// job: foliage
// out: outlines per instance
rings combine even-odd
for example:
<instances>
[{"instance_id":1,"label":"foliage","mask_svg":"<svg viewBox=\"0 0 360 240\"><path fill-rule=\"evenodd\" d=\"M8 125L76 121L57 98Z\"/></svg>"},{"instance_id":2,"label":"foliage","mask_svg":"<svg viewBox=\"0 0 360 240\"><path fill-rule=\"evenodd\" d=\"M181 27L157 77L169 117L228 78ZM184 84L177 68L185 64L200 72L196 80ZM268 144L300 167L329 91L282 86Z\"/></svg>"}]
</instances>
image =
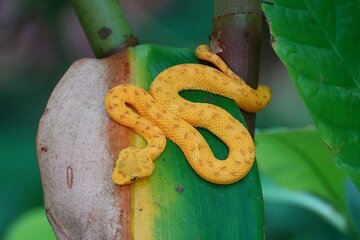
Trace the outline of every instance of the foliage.
<instances>
[{"instance_id":1,"label":"foliage","mask_svg":"<svg viewBox=\"0 0 360 240\"><path fill-rule=\"evenodd\" d=\"M340 212L345 213L345 176L331 161L331 155L323 144L317 130L309 129L294 130L288 131L267 131L257 134L257 157L262 174L270 176L281 186L290 189L298 191L308 192L318 196L330 203Z\"/></svg>"},{"instance_id":2,"label":"foliage","mask_svg":"<svg viewBox=\"0 0 360 240\"><path fill-rule=\"evenodd\" d=\"M360 188L360 99L360 70L359 66L360 60L360 34L358 30L360 19L360 1L356 0L317 1L313 0L296 0L292 1L276 0L273 5L265 4L263 9L268 19L271 32L274 40L272 44L275 51L288 69L289 73L305 103L323 139L335 156L336 164L348 174L358 188Z\"/></svg>"},{"instance_id":3,"label":"foliage","mask_svg":"<svg viewBox=\"0 0 360 240\"><path fill-rule=\"evenodd\" d=\"M350 175L359 187L359 136L360 132L359 113L359 59L360 55L358 23L359 1L355 0L291 0L275 0L273 5L267 4L263 5L272 32L274 49L288 69L291 76L306 104L322 137L332 152L336 155L335 162ZM340 234L349 234L349 229L360 226L360 204L359 193L332 164L333 160L320 141L317 132L310 129L297 131L265 132L257 134L257 155L262 177L267 223L267 239L349 239ZM19 77L22 81L10 81L13 88L9 92L2 91L2 123L12 122L13 127L1 127L0 151L5 160L1 164L1 202L0 235L8 222L24 210L41 204L41 190L34 149L35 132L18 126L20 118L20 125L29 126L34 130L42 108L58 74L46 75L42 69L35 77L26 72ZM175 11L151 12L158 21L135 29L136 34L142 42L152 42L192 46L204 41L210 29L211 7L208 1L191 2L186 3L178 1L170 6ZM20 1L19 16L29 22L36 15L40 15L50 27L47 31L56 36L62 27L59 21L67 1L57 1L50 3L38 0ZM8 233L17 234L18 239L26 239L23 234L39 239L40 234L49 230L43 210L36 210L26 218L29 224L18 224L17 220ZM64 72L64 66L69 64L69 51L64 54L66 48L61 34L51 40L57 44L52 50L62 57L56 63L59 72ZM196 27L191 17L184 19L184 15L189 12L188 4L195 5L198 13ZM155 65L150 68L152 76L162 68ZM183 194L191 187L185 186ZM41 74L46 81L39 81ZM13 185L21 186L21 190ZM17 111L21 105L22 111ZM323 218L328 224L321 221ZM17 178L11 177L17 174Z\"/></svg>"},{"instance_id":4,"label":"foliage","mask_svg":"<svg viewBox=\"0 0 360 240\"><path fill-rule=\"evenodd\" d=\"M345 181L345 174L331 162L331 154L325 146L321 139L319 133L314 129L308 128L298 130L264 131L257 134L257 156L259 167L263 177L262 181L264 188L264 197L269 201L274 201L278 203L295 205L310 210L320 216L340 231L344 233L351 234L356 231L354 228L355 224L354 220L351 216L345 197L346 188Z\"/></svg>"}]
</instances>

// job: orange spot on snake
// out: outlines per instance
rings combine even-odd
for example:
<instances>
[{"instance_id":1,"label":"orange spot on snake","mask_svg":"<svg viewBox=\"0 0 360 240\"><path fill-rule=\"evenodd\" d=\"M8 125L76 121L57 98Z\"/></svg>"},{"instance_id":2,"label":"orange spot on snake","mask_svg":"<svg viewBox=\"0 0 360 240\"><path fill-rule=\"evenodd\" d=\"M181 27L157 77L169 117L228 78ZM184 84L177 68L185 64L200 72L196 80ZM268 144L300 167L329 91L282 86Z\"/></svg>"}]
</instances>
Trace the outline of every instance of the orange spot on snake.
<instances>
[{"instance_id":1,"label":"orange spot on snake","mask_svg":"<svg viewBox=\"0 0 360 240\"><path fill-rule=\"evenodd\" d=\"M233 126L229 125L228 124L225 128L228 130L233 130L235 128Z\"/></svg>"},{"instance_id":2,"label":"orange spot on snake","mask_svg":"<svg viewBox=\"0 0 360 240\"><path fill-rule=\"evenodd\" d=\"M218 113L213 113L212 116L212 118L216 118L220 116Z\"/></svg>"},{"instance_id":3,"label":"orange spot on snake","mask_svg":"<svg viewBox=\"0 0 360 240\"><path fill-rule=\"evenodd\" d=\"M156 113L156 115L157 119L161 119L162 117L163 116L159 113Z\"/></svg>"}]
</instances>

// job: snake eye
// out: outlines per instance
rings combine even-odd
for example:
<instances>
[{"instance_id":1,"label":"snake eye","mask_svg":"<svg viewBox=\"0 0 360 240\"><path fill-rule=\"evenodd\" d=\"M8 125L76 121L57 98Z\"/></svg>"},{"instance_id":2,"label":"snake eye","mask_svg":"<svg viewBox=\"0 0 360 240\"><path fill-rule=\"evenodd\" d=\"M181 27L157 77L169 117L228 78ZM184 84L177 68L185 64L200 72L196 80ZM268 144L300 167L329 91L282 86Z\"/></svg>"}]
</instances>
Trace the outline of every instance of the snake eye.
<instances>
[{"instance_id":1,"label":"snake eye","mask_svg":"<svg viewBox=\"0 0 360 240\"><path fill-rule=\"evenodd\" d=\"M137 176L135 176L131 178L130 181L132 181L132 182L137 180L139 177Z\"/></svg>"}]
</instances>

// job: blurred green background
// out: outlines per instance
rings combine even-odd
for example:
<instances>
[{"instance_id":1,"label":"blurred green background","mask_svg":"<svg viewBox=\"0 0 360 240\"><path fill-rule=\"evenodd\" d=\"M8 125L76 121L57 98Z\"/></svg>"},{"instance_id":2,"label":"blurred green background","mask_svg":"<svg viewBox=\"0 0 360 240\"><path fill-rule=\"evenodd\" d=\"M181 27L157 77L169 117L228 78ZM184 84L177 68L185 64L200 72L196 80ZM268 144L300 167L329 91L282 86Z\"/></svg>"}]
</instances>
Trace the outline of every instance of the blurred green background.
<instances>
[{"instance_id":1,"label":"blurred green background","mask_svg":"<svg viewBox=\"0 0 360 240\"><path fill-rule=\"evenodd\" d=\"M0 240L2 238L16 218L29 210L43 205L43 199L35 149L35 140L38 122L53 88L71 63L80 58L93 56L79 23L68 1L62 0L45 1L41 0L0 0L0 159ZM145 0L129 1L122 0L122 4L135 33L141 43L152 43L183 47L194 47L201 43L208 43L213 13L213 2L208 0ZM303 127L311 124L311 120L292 83L289 79L286 70L270 47L267 27L264 21L263 41L261 53L261 61L260 82L271 87L273 94L273 101L267 109L257 115L257 129L284 127ZM285 219L297 216L297 226L303 227L312 219L319 224L317 230L327 229L329 236L337 236L324 221L300 209L292 208L285 210L290 206L274 206L270 203L266 205L268 239L291 239L291 229L285 233L281 232Z\"/></svg>"}]
</instances>

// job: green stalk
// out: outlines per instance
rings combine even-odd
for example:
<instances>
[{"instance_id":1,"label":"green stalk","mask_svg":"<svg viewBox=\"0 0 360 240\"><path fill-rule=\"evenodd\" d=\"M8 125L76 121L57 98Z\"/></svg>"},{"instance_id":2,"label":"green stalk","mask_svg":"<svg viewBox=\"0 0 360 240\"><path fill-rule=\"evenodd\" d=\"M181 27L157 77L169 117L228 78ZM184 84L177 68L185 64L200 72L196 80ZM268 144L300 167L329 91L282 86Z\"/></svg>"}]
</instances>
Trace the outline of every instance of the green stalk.
<instances>
[{"instance_id":1,"label":"green stalk","mask_svg":"<svg viewBox=\"0 0 360 240\"><path fill-rule=\"evenodd\" d=\"M101 58L112 55L114 53L126 47L135 45L138 42L134 36L122 9L118 1L116 0L71 0L72 5L77 15L88 40L94 53L97 58Z\"/></svg>"}]
</instances>

